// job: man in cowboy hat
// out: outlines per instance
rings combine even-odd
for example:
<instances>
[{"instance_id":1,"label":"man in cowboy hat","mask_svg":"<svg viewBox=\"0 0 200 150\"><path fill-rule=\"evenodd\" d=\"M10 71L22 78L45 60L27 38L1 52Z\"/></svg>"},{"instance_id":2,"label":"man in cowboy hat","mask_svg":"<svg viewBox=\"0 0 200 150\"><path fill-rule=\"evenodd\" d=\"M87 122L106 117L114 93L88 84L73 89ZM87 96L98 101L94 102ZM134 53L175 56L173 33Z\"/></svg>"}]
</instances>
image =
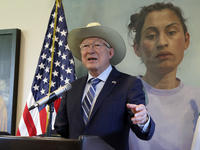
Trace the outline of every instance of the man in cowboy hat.
<instances>
[{"instance_id":1,"label":"man in cowboy hat","mask_svg":"<svg viewBox=\"0 0 200 150\"><path fill-rule=\"evenodd\" d=\"M115 67L111 67L116 65L122 61L125 55L126 50L124 41L117 31L105 26L101 26L98 22L88 24L86 28L78 28L71 31L68 36L68 41L69 47L73 55L84 64L85 67L89 70L88 75L72 82L72 89L63 94L60 107L57 114L55 125L56 132L65 138L76 139L81 135L91 135L98 136L115 149L124 150L128 150L128 139L129 129L131 128L138 138L145 140L149 140L154 133L155 125L151 118L147 113L145 106L145 95L143 91L142 82L135 77L117 71ZM96 85L92 82L96 79Z\"/></svg>"}]
</instances>

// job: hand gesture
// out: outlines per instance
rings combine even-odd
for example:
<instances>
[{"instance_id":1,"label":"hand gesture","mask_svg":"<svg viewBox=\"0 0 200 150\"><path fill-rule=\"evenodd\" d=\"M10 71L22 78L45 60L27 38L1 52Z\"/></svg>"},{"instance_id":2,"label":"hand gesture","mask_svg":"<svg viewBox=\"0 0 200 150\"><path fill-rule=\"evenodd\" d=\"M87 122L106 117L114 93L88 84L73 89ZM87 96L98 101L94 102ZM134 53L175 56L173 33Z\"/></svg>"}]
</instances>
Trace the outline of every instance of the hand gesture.
<instances>
[{"instance_id":1,"label":"hand gesture","mask_svg":"<svg viewBox=\"0 0 200 150\"><path fill-rule=\"evenodd\" d=\"M141 124L139 125L145 124L148 120L147 110L145 106L142 104L138 105L134 104L127 104L127 108L132 109L130 110L134 113L134 117L131 118L131 119L134 125L135 124Z\"/></svg>"}]
</instances>

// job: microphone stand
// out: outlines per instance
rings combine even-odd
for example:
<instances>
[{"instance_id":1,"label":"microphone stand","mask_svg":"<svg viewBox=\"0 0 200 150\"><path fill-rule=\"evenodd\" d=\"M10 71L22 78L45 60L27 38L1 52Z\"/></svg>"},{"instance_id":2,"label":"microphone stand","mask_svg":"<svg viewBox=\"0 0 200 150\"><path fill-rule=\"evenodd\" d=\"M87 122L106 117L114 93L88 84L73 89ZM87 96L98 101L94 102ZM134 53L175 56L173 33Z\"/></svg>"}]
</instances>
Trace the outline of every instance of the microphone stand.
<instances>
[{"instance_id":1,"label":"microphone stand","mask_svg":"<svg viewBox=\"0 0 200 150\"><path fill-rule=\"evenodd\" d=\"M52 125L52 115L54 111L54 103L53 102L47 105L49 105L49 119L47 129L47 133L46 137L51 137Z\"/></svg>"},{"instance_id":2,"label":"microphone stand","mask_svg":"<svg viewBox=\"0 0 200 150\"><path fill-rule=\"evenodd\" d=\"M47 133L46 137L51 137L52 125L52 115L54 111L54 101L59 98L58 97L55 93L52 93L49 97L50 100L49 101L47 104L49 105L49 117L47 129Z\"/></svg>"}]
</instances>

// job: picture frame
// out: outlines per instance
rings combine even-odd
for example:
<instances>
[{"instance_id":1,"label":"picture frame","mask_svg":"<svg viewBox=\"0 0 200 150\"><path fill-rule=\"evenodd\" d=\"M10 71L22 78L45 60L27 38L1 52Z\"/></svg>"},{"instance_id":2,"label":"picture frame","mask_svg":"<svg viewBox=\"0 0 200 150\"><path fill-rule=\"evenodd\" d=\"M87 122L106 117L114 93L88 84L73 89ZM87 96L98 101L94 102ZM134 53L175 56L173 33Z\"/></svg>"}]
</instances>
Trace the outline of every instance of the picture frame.
<instances>
[{"instance_id":1,"label":"picture frame","mask_svg":"<svg viewBox=\"0 0 200 150\"><path fill-rule=\"evenodd\" d=\"M16 115L17 100L18 86L19 66L20 46L21 34L21 30L16 28L14 29L6 29L0 30L0 131L3 131L8 133L12 135L15 135Z\"/></svg>"}]
</instances>

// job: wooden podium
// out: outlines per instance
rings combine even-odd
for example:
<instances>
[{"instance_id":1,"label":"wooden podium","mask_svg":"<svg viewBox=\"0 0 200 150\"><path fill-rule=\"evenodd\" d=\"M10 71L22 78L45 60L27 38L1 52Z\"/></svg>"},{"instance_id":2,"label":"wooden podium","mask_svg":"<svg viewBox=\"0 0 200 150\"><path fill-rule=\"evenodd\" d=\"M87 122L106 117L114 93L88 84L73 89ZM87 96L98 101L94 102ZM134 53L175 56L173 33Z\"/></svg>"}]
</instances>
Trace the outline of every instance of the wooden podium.
<instances>
[{"instance_id":1,"label":"wooden podium","mask_svg":"<svg viewBox=\"0 0 200 150\"><path fill-rule=\"evenodd\" d=\"M114 150L114 149L101 139L99 137L95 136L80 136L79 139L67 139L55 137L25 137L15 136L1 135L0 138L0 150Z\"/></svg>"}]
</instances>

